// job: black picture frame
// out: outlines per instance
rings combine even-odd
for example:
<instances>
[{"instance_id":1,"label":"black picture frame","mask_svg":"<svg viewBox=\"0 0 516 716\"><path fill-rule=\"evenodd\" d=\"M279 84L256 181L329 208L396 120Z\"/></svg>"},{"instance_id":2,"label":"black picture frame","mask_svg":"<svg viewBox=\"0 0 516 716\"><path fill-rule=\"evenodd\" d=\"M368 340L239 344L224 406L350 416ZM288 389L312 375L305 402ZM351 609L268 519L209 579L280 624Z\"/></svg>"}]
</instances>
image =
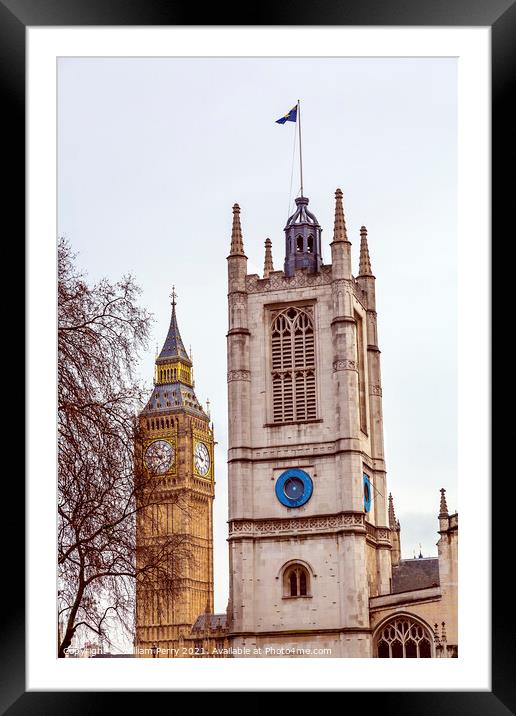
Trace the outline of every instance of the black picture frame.
<instances>
[{"instance_id":1,"label":"black picture frame","mask_svg":"<svg viewBox=\"0 0 516 716\"><path fill-rule=\"evenodd\" d=\"M0 0L0 79L3 97L4 151L8 156L4 166L4 219L11 219L13 231L4 235L4 247L9 244L10 250L24 246L22 241L12 241L25 227L25 35L27 26L176 25L307 25L418 26L483 26L492 28L492 215L496 218L491 235L502 236L503 227L510 227L508 214L514 202L514 181L508 180L512 172L510 142L514 135L515 117L510 107L511 80L515 73L515 54L516 3L512 0L382 0L348 0L344 2L327 0L274 3L263 2L239 13L216 4L206 5L200 13L198 5L179 4L170 0ZM492 520L492 692L417 692L368 692L368 707L396 713L492 715L516 713L514 645L510 637L512 621L510 591L507 580L510 552L509 519L496 519L493 511ZM120 708L121 693L103 693L101 704L96 692L25 692L25 671L24 554L22 538L18 538L3 554L3 572L9 576L4 585L7 605L2 613L2 630L0 711L15 716L19 714L97 713L105 708ZM24 484L19 473L16 480L10 479L8 505L24 505ZM504 479L493 472L493 489ZM349 698L363 698L363 694L349 693L345 696L349 707ZM13 324L19 325L15 314ZM505 480L503 491L509 489Z\"/></svg>"}]
</instances>

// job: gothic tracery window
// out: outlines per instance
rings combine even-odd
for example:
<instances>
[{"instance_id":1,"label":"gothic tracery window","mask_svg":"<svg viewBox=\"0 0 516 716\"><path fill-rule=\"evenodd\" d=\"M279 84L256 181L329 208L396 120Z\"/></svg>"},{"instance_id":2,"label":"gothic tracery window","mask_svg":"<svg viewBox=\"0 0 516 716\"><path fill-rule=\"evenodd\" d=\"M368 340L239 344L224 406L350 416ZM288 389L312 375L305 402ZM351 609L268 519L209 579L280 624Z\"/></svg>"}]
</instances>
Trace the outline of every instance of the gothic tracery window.
<instances>
[{"instance_id":1,"label":"gothic tracery window","mask_svg":"<svg viewBox=\"0 0 516 716\"><path fill-rule=\"evenodd\" d=\"M422 624L405 616L401 616L392 619L385 623L376 638L377 657L382 658L431 658L431 636Z\"/></svg>"},{"instance_id":2,"label":"gothic tracery window","mask_svg":"<svg viewBox=\"0 0 516 716\"><path fill-rule=\"evenodd\" d=\"M315 358L313 321L306 308L300 309L292 307L275 316L272 325L272 388L273 422L277 423L316 419L316 412Z\"/></svg>"}]
</instances>

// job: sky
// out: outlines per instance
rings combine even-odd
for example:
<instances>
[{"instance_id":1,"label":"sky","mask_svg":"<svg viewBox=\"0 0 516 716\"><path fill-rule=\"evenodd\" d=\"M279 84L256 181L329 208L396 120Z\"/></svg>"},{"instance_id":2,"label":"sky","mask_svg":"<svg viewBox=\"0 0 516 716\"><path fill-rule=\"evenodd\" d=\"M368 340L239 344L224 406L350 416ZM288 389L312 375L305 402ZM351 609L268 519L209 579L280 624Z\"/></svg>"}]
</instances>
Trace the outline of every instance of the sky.
<instances>
[{"instance_id":1,"label":"sky","mask_svg":"<svg viewBox=\"0 0 516 716\"><path fill-rule=\"evenodd\" d=\"M446 487L449 512L457 510L457 218L457 63L451 58L62 58L58 62L58 231L78 253L77 263L93 282L105 276L113 281L130 272L143 290L141 302L155 317L149 350L141 356L140 373L151 391L156 344L163 345L170 318L170 291L175 285L178 318L183 341L193 352L196 395L203 404L209 397L216 438L216 498L214 504L215 610L225 611L228 592L227 522L227 405L226 382L227 285L226 257L229 252L233 203L239 203L249 273L262 273L265 238L271 238L275 270L283 267L285 222L300 186L297 152L293 162L295 123L274 123L301 99L304 192L323 229L323 260L330 263L335 188L342 188L347 228L352 247L355 276L358 271L359 227L367 225L372 268L376 277L378 330L381 361L387 482L401 526L402 557L437 555L439 488Z\"/></svg>"}]
</instances>

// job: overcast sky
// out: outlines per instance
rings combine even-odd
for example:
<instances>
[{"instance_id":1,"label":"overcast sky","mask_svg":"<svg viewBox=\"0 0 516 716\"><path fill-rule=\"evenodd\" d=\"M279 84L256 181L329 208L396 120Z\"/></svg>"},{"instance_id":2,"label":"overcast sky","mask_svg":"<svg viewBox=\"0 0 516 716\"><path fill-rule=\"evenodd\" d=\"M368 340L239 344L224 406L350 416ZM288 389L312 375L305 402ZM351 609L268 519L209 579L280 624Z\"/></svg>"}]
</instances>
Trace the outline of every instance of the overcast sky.
<instances>
[{"instance_id":1,"label":"overcast sky","mask_svg":"<svg viewBox=\"0 0 516 716\"><path fill-rule=\"evenodd\" d=\"M283 268L285 219L300 184L297 163L290 197L294 124L279 125L274 122L301 98L305 194L323 229L323 260L330 262L335 188L343 189L348 235L353 244L354 272L358 270L359 226L367 225L373 272L376 276L379 343L381 349L385 440L388 483L400 521L403 557L412 557L420 542L424 557L437 555L439 488L446 487L450 512L458 508L456 489L456 98L456 60L437 58L264 59L64 58L58 62L58 229L79 253L78 263L93 281L105 276L113 280L131 272L143 289L142 302L154 315L152 347L142 358L141 371L151 390L155 343L161 348L169 324L171 286L176 285L178 318L185 346L192 345L197 397L203 404L209 396L216 434L215 565L215 609L226 609L228 588L227 543L227 425L226 358L227 305L226 258L229 250L233 202L239 202L249 273L262 273L264 240L271 237L275 269Z\"/></svg>"}]
</instances>

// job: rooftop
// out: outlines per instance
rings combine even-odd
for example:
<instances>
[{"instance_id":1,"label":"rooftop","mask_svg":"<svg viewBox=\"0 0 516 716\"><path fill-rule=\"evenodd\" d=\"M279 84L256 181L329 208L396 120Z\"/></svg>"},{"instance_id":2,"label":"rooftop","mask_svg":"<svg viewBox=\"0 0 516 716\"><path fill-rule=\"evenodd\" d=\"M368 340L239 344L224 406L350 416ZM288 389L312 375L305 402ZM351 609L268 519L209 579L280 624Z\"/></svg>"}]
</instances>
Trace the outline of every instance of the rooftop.
<instances>
[{"instance_id":1,"label":"rooftop","mask_svg":"<svg viewBox=\"0 0 516 716\"><path fill-rule=\"evenodd\" d=\"M192 627L192 632L204 631L208 629L211 630L223 630L227 629L227 617L226 613L218 614L202 613L196 620Z\"/></svg>"},{"instance_id":2,"label":"rooftop","mask_svg":"<svg viewBox=\"0 0 516 716\"><path fill-rule=\"evenodd\" d=\"M438 558L418 558L414 559L401 560L400 564L392 569L392 588L391 593L398 593L433 587L440 585Z\"/></svg>"}]
</instances>

